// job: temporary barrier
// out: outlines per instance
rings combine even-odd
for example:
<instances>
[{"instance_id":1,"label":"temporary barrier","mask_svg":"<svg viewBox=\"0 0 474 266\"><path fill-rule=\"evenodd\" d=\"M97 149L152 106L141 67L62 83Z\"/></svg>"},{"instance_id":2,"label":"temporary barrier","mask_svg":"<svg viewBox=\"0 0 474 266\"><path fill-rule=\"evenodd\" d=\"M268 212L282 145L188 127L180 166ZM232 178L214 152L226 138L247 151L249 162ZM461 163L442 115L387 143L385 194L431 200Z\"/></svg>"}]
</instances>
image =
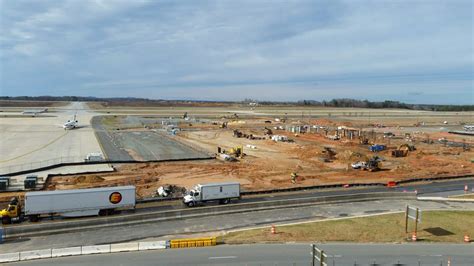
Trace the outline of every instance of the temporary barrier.
<instances>
[{"instance_id":1,"label":"temporary barrier","mask_svg":"<svg viewBox=\"0 0 474 266\"><path fill-rule=\"evenodd\" d=\"M78 246L79 247L56 248L53 248L51 253L51 257L59 257L70 256L81 255L82 247Z\"/></svg>"},{"instance_id":2,"label":"temporary barrier","mask_svg":"<svg viewBox=\"0 0 474 266\"><path fill-rule=\"evenodd\" d=\"M215 246L216 244L216 237L208 237L210 238L205 238L185 239L178 239L170 240L170 247L173 248L179 248L196 247L211 246Z\"/></svg>"},{"instance_id":3,"label":"temporary barrier","mask_svg":"<svg viewBox=\"0 0 474 266\"><path fill-rule=\"evenodd\" d=\"M413 241L417 241L417 235L415 231L414 233L413 231L411 240Z\"/></svg>"},{"instance_id":4,"label":"temporary barrier","mask_svg":"<svg viewBox=\"0 0 474 266\"><path fill-rule=\"evenodd\" d=\"M95 254L106 253L110 253L110 245L95 245L93 246L84 246L83 245L81 254L85 255L86 254Z\"/></svg>"},{"instance_id":5,"label":"temporary barrier","mask_svg":"<svg viewBox=\"0 0 474 266\"><path fill-rule=\"evenodd\" d=\"M20 261L27 260L39 259L46 258L51 258L51 249L44 249L40 250L26 251L21 252L19 257Z\"/></svg>"},{"instance_id":6,"label":"temporary barrier","mask_svg":"<svg viewBox=\"0 0 474 266\"><path fill-rule=\"evenodd\" d=\"M141 250L147 250L160 249L164 249L167 247L166 242L167 241L153 241L151 242L139 242L138 245L138 249Z\"/></svg>"},{"instance_id":7,"label":"temporary barrier","mask_svg":"<svg viewBox=\"0 0 474 266\"><path fill-rule=\"evenodd\" d=\"M0 254L0 261L1 263L6 262L12 262L19 261L20 259L20 253L18 252L14 252L16 253L8 253Z\"/></svg>"},{"instance_id":8,"label":"temporary barrier","mask_svg":"<svg viewBox=\"0 0 474 266\"><path fill-rule=\"evenodd\" d=\"M466 243L470 243L470 239L469 235L466 234L464 237L464 242Z\"/></svg>"},{"instance_id":9,"label":"temporary barrier","mask_svg":"<svg viewBox=\"0 0 474 266\"><path fill-rule=\"evenodd\" d=\"M271 234L276 234L276 230L275 225L272 225L271 228Z\"/></svg>"},{"instance_id":10,"label":"temporary barrier","mask_svg":"<svg viewBox=\"0 0 474 266\"><path fill-rule=\"evenodd\" d=\"M110 251L111 253L116 252L121 252L134 251L138 251L139 249L139 243L135 242L131 243L125 243L111 244L110 247Z\"/></svg>"}]
</instances>

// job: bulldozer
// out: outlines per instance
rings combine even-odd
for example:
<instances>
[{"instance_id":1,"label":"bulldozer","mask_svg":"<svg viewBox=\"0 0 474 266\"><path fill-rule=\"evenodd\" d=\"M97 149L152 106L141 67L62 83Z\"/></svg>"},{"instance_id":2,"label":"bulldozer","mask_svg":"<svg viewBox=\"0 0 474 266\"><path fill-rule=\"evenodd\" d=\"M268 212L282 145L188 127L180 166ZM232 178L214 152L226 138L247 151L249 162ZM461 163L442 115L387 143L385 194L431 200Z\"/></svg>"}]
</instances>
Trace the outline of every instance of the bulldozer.
<instances>
[{"instance_id":1,"label":"bulldozer","mask_svg":"<svg viewBox=\"0 0 474 266\"><path fill-rule=\"evenodd\" d=\"M392 151L391 153L392 157L406 157L410 151L412 151L416 150L415 145L403 144L399 146L398 149Z\"/></svg>"}]
</instances>

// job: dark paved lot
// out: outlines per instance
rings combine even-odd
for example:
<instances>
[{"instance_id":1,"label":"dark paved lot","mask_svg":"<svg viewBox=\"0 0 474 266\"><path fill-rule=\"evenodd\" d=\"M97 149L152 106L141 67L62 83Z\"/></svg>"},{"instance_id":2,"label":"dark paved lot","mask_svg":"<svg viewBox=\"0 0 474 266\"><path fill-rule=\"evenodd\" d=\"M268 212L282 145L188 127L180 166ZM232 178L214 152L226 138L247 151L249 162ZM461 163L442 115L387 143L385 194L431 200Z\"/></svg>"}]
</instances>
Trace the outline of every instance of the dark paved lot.
<instances>
[{"instance_id":1,"label":"dark paved lot","mask_svg":"<svg viewBox=\"0 0 474 266\"><path fill-rule=\"evenodd\" d=\"M209 156L206 152L197 150L174 140L172 136L168 136L168 132L142 131L129 131L109 130L101 123L102 117L98 116L93 118L91 122L100 143L105 154L110 161L151 161L175 159L189 159L208 158Z\"/></svg>"}]
</instances>

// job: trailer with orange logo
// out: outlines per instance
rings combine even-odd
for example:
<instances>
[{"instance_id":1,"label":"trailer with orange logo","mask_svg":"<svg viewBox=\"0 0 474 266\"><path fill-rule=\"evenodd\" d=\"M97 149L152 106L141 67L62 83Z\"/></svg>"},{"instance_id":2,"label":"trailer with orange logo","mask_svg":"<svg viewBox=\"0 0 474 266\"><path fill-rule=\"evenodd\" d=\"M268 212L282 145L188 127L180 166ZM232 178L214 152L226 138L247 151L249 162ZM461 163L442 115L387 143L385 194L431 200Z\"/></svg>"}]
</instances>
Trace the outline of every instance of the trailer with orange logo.
<instances>
[{"instance_id":1,"label":"trailer with orange logo","mask_svg":"<svg viewBox=\"0 0 474 266\"><path fill-rule=\"evenodd\" d=\"M109 215L114 213L119 210L135 208L136 202L136 188L133 186L119 186L113 187L83 189L46 191L26 192L24 200L24 212L21 211L21 200L12 200L8 208L3 211L8 212L11 210L11 215L2 215L2 221L4 224L16 221L21 221L25 218L29 218L30 221L36 222L43 216L81 217L86 216ZM14 208L17 211L13 212Z\"/></svg>"}]
</instances>

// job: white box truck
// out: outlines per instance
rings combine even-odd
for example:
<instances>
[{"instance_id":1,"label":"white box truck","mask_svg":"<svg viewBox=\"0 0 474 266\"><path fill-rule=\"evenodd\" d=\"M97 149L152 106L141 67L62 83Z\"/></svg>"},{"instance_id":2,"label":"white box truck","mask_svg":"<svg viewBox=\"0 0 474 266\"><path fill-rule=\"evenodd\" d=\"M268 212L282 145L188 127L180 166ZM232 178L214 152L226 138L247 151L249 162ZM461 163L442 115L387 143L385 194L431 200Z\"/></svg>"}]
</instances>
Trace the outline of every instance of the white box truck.
<instances>
[{"instance_id":1,"label":"white box truck","mask_svg":"<svg viewBox=\"0 0 474 266\"><path fill-rule=\"evenodd\" d=\"M240 199L240 183L234 182L230 182L228 183L198 184L183 197L183 203L188 206L191 207L210 201L219 201L220 204L225 204L229 203L231 199Z\"/></svg>"},{"instance_id":2,"label":"white box truck","mask_svg":"<svg viewBox=\"0 0 474 266\"><path fill-rule=\"evenodd\" d=\"M136 201L135 186L119 186L115 187L111 187L84 189L62 190L49 191L27 192L24 199L24 212L21 211L20 200L12 200L7 210L1 210L2 222L7 223L16 220L22 221L23 216L28 218L32 221L38 221L41 215L57 215L65 217L74 217L104 215L111 214L117 209L131 209L135 207Z\"/></svg>"}]
</instances>

